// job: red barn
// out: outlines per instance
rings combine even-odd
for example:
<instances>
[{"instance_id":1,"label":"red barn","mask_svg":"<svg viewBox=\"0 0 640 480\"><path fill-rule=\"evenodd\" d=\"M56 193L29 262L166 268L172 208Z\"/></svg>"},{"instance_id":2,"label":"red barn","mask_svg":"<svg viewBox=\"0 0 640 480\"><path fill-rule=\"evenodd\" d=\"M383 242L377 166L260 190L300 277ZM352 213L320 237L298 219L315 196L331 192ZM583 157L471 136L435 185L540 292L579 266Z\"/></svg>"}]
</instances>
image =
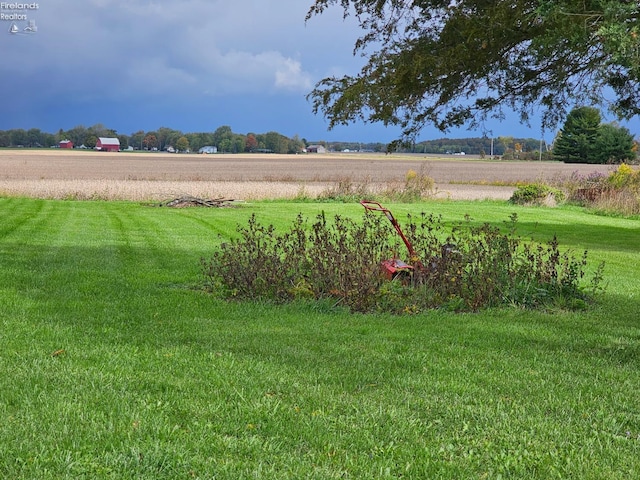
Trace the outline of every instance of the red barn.
<instances>
[{"instance_id":1,"label":"red barn","mask_svg":"<svg viewBox=\"0 0 640 480\"><path fill-rule=\"evenodd\" d=\"M59 142L59 148L70 149L74 148L73 147L73 143L69 140L63 140Z\"/></svg>"},{"instance_id":2,"label":"red barn","mask_svg":"<svg viewBox=\"0 0 640 480\"><path fill-rule=\"evenodd\" d=\"M97 150L111 152L118 152L120 149L120 143L118 138L113 138L99 137L95 147Z\"/></svg>"}]
</instances>

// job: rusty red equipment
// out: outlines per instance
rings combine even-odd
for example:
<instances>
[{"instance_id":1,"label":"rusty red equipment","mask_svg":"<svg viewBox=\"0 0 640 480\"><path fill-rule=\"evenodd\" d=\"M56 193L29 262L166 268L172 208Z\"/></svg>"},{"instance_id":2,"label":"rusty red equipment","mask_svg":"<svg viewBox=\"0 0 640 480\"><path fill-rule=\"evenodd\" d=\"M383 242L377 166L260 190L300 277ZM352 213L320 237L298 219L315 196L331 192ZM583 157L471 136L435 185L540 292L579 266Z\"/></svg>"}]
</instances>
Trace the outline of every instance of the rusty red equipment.
<instances>
[{"instance_id":1,"label":"rusty red equipment","mask_svg":"<svg viewBox=\"0 0 640 480\"><path fill-rule=\"evenodd\" d=\"M382 212L391 223L405 245L409 253L411 265L397 258L382 260L381 265L383 272L389 279L393 279L400 275L410 275L416 269L425 269L412 245L406 237L397 221L389 209L382 206L379 202L363 200L360 203L367 211Z\"/></svg>"}]
</instances>

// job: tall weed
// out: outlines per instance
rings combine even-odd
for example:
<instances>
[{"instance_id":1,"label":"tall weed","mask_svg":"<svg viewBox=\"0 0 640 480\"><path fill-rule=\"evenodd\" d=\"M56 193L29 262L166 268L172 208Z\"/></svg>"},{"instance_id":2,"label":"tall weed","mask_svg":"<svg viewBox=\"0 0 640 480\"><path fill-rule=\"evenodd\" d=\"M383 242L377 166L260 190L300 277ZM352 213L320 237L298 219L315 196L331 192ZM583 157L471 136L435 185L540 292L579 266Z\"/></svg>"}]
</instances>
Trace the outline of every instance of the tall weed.
<instances>
[{"instance_id":1,"label":"tall weed","mask_svg":"<svg viewBox=\"0 0 640 480\"><path fill-rule=\"evenodd\" d=\"M435 308L471 311L492 306L511 305L529 308L561 307L566 308L584 308L600 289L603 265L599 266L588 286L583 285L587 263L587 251L577 258L571 251L561 251L556 237L544 244L524 240L516 234L517 216L513 215L507 223L505 232L493 225L472 225L470 218L452 228L445 228L441 217L423 213L417 217L409 216L404 231L421 259L413 262L413 272L389 280L379 267L385 259L406 257L405 247L384 216L365 214L360 222L337 214L331 223L322 212L312 224L299 213L288 232L277 233L272 225L262 226L253 215L245 227L238 227L239 237L221 245L211 258L202 260L204 277L210 288L228 298L249 299L264 299L281 302L302 298L330 299L357 312L382 311L396 313L414 313Z\"/></svg>"},{"instance_id":2,"label":"tall weed","mask_svg":"<svg viewBox=\"0 0 640 480\"><path fill-rule=\"evenodd\" d=\"M376 184L368 177L362 181L358 182L348 177L342 177L333 185L324 190L318 197L319 200L347 203L357 202L365 198L394 201L405 203L417 202L426 198L433 197L436 193L435 180L426 173L422 165L418 171L408 170L403 180L388 182L383 185Z\"/></svg>"},{"instance_id":3,"label":"tall weed","mask_svg":"<svg viewBox=\"0 0 640 480\"><path fill-rule=\"evenodd\" d=\"M608 175L604 175L595 173L591 175L583 176L574 173L566 183L569 194L569 200L574 202L603 212L631 216L640 214L640 171L628 165L623 163Z\"/></svg>"}]
</instances>

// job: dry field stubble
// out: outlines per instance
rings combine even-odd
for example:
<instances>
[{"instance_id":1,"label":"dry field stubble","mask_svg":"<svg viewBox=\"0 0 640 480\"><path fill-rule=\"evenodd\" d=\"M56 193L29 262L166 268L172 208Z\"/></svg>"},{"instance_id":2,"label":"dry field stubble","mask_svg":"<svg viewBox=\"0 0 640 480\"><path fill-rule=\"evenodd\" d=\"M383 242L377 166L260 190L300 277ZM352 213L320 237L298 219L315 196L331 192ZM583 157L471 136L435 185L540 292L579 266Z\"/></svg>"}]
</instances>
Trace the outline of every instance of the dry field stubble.
<instances>
[{"instance_id":1,"label":"dry field stubble","mask_svg":"<svg viewBox=\"0 0 640 480\"><path fill-rule=\"evenodd\" d=\"M53 150L0 150L0 196L26 196L55 199L68 198L147 201L161 201L184 195L200 197L251 200L271 198L293 198L301 194L315 197L338 182L346 180L356 183L366 182L374 188L402 182L410 170L427 174L436 181L439 198L464 199L506 199L510 197L516 183L564 178L576 171L584 175L597 171L608 173L610 166L570 165L554 162L513 162L485 161L468 157L464 159L423 155L345 154L306 155L265 155L251 154L229 155L193 155L140 152L136 153L121 152L117 153Z\"/></svg>"}]
</instances>

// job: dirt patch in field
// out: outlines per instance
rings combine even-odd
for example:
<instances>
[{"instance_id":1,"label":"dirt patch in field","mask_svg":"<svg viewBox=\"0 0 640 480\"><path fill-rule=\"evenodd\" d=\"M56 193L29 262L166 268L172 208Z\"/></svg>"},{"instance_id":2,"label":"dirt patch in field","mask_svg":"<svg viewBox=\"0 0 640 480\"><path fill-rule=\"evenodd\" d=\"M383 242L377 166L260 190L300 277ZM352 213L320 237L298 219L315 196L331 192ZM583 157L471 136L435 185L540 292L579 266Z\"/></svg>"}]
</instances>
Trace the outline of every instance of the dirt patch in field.
<instances>
[{"instance_id":1,"label":"dirt patch in field","mask_svg":"<svg viewBox=\"0 0 640 480\"><path fill-rule=\"evenodd\" d=\"M455 199L506 199L510 197L516 183L565 178L575 172L585 175L594 172L609 173L611 166L566 164L555 162L512 162L486 161L470 157L462 159L422 155L349 154L305 155L187 155L160 153L118 153L51 150L1 150L0 155L0 195L23 195L44 198L89 198L139 200L161 200L182 195L235 198L248 200L270 198L292 198L303 195L313 197L340 181L365 182L379 187L392 182L402 182L409 171L421 172L435 179L438 192L436 197Z\"/></svg>"}]
</instances>

